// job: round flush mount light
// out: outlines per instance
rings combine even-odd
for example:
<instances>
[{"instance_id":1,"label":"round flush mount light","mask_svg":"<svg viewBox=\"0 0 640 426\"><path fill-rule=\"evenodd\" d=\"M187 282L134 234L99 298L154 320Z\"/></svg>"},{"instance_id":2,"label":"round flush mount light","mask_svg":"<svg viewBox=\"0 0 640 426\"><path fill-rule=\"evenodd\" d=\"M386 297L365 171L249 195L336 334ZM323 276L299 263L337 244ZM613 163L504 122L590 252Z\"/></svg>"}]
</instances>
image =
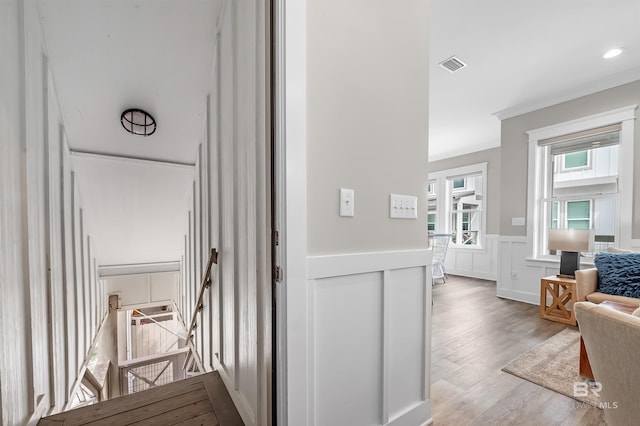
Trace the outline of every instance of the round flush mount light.
<instances>
[{"instance_id":1,"label":"round flush mount light","mask_svg":"<svg viewBox=\"0 0 640 426\"><path fill-rule=\"evenodd\" d=\"M124 111L121 115L121 123L124 129L133 134L144 136L151 136L156 130L156 120L148 113L140 109L132 108Z\"/></svg>"},{"instance_id":2,"label":"round flush mount light","mask_svg":"<svg viewBox=\"0 0 640 426\"><path fill-rule=\"evenodd\" d=\"M603 58L608 59L610 59L618 56L622 53L622 49L618 48L613 48L615 49L611 49L608 51L603 55Z\"/></svg>"}]
</instances>

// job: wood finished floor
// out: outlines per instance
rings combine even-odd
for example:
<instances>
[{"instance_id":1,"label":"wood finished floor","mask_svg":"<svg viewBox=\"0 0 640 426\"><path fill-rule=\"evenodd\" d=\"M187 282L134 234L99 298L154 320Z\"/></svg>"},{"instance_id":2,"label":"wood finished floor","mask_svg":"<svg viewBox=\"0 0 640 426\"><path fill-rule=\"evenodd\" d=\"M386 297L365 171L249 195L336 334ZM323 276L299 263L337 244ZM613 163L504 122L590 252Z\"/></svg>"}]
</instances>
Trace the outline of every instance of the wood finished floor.
<instances>
[{"instance_id":1,"label":"wood finished floor","mask_svg":"<svg viewBox=\"0 0 640 426\"><path fill-rule=\"evenodd\" d=\"M575 400L501 371L502 367L517 356L554 335L569 326L539 318L539 307L496 297L496 282L451 276L445 284L436 284L433 289L433 318L431 395L434 426L492 425L571 425L590 426L605 425L602 410L580 406Z\"/></svg>"}]
</instances>

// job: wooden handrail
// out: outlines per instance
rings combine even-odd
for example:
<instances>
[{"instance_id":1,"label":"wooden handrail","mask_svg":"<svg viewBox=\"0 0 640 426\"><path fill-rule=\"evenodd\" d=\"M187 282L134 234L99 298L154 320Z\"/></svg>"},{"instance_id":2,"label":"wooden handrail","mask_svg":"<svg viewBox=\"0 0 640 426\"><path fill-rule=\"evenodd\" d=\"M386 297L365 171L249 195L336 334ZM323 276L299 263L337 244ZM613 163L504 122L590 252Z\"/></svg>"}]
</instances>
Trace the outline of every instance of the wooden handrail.
<instances>
[{"instance_id":1,"label":"wooden handrail","mask_svg":"<svg viewBox=\"0 0 640 426\"><path fill-rule=\"evenodd\" d=\"M202 281L199 294L192 317L191 323L186 336L186 342L189 342L192 337L197 321L197 316L199 312L203 309L203 299L205 290L211 285L211 272L213 264L217 264L218 258L218 253L216 248L212 248L210 254L209 260Z\"/></svg>"}]
</instances>

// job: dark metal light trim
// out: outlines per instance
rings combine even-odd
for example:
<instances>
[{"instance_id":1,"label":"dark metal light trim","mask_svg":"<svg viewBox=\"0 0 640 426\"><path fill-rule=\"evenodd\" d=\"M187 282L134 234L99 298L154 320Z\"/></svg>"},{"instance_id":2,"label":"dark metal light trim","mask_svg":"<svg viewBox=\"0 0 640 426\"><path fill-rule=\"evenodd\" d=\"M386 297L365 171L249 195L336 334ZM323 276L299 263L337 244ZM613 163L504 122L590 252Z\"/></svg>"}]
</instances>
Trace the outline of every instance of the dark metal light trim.
<instances>
[{"instance_id":1,"label":"dark metal light trim","mask_svg":"<svg viewBox=\"0 0 640 426\"><path fill-rule=\"evenodd\" d=\"M124 111L121 115L121 123L124 129L131 133L136 135L149 136L155 132L157 127L155 119L147 112L136 108L131 108Z\"/></svg>"}]
</instances>

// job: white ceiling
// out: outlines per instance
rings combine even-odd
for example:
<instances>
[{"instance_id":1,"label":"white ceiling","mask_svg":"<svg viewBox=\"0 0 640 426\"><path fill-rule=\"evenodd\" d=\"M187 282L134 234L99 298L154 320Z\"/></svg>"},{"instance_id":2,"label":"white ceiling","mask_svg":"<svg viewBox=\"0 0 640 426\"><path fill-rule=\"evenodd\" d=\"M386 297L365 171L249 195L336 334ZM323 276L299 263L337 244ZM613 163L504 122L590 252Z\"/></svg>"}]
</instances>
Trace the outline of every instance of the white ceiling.
<instances>
[{"instance_id":1,"label":"white ceiling","mask_svg":"<svg viewBox=\"0 0 640 426\"><path fill-rule=\"evenodd\" d=\"M89 152L189 164L194 164L203 129L203 116L211 75L220 0L39 0L39 7L49 58L69 145L72 151ZM98 265L128 264L179 260L183 244L193 178L193 168L163 163L136 162L105 156L85 156L73 155L73 165L80 191L88 232L92 238ZM139 107L151 113L157 121L157 130L150 138L127 134L120 124L120 114L129 107Z\"/></svg>"},{"instance_id":2,"label":"white ceiling","mask_svg":"<svg viewBox=\"0 0 640 426\"><path fill-rule=\"evenodd\" d=\"M495 113L504 117L513 116L632 81L640 79L640 0L541 0L531 1L493 0L432 0L430 68L429 155L432 161L500 145L500 121ZM453 55L469 65L452 75L437 64ZM606 61L601 56L612 47L623 47L623 55Z\"/></svg>"},{"instance_id":3,"label":"white ceiling","mask_svg":"<svg viewBox=\"0 0 640 426\"><path fill-rule=\"evenodd\" d=\"M640 0L543 0L520 2L509 0L431 0L430 159L435 160L500 145L500 122L495 113L507 116L532 110L640 78ZM76 150L194 164L202 130L205 99L212 66L216 28L221 0L38 0L51 67L71 149ZM189 168L122 161L115 159L75 156L74 165L84 203L88 229L93 238L99 265L178 260L181 249L193 176ZM119 124L121 111L129 107L143 107L156 117L158 125L157 133L147 138L126 134ZM469 65L454 75L438 67L438 63L454 54ZM603 52L617 46L626 49L620 57L605 62Z\"/></svg>"}]
</instances>

